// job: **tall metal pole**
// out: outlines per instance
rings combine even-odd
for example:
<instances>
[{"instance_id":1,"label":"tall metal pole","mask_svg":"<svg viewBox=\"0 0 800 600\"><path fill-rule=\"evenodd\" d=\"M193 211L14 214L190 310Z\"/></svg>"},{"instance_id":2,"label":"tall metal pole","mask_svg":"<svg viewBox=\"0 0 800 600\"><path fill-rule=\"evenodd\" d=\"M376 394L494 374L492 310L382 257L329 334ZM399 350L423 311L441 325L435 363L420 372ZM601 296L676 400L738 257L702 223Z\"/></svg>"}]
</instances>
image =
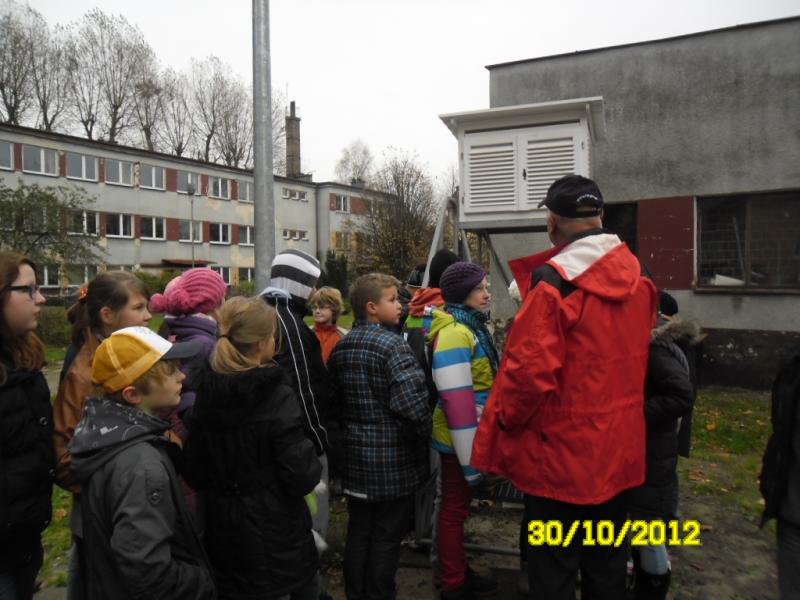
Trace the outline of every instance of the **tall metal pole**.
<instances>
[{"instance_id":1,"label":"tall metal pole","mask_svg":"<svg viewBox=\"0 0 800 600\"><path fill-rule=\"evenodd\" d=\"M269 0L253 0L253 76L254 128L254 197L255 275L257 292L263 289L269 284L270 266L275 253L275 230L273 166L271 78L269 31Z\"/></svg>"}]
</instances>

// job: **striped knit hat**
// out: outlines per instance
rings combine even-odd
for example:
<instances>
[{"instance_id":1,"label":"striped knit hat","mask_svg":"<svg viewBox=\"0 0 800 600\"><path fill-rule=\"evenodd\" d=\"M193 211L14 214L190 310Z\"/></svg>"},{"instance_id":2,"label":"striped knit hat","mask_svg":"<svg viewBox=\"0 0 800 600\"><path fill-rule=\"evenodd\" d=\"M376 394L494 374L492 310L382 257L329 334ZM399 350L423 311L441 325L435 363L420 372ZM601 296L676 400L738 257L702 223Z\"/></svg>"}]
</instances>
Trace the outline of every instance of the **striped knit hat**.
<instances>
[{"instance_id":1,"label":"striped knit hat","mask_svg":"<svg viewBox=\"0 0 800 600\"><path fill-rule=\"evenodd\" d=\"M300 250L288 249L278 254L272 262L270 275L271 279L269 286L284 290L301 302L306 302L312 293L321 273L320 264L316 258Z\"/></svg>"}]
</instances>

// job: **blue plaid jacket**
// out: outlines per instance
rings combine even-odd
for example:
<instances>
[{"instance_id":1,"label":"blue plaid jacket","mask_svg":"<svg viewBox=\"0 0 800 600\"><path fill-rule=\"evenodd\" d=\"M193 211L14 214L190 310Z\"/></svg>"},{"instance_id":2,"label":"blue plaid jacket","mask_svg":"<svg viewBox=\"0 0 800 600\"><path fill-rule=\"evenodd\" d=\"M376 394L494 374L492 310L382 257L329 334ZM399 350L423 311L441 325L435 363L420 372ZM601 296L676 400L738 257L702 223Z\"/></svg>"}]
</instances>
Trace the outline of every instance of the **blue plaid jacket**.
<instances>
[{"instance_id":1,"label":"blue plaid jacket","mask_svg":"<svg viewBox=\"0 0 800 600\"><path fill-rule=\"evenodd\" d=\"M343 486L345 494L370 501L378 501L397 498L414 493L426 479L428 466L428 447L431 434L432 422L424 373L420 368L409 346L402 337L376 324L357 321L350 333L337 343L329 360L328 367L334 387L335 408L332 412L340 421L344 440Z\"/></svg>"}]
</instances>

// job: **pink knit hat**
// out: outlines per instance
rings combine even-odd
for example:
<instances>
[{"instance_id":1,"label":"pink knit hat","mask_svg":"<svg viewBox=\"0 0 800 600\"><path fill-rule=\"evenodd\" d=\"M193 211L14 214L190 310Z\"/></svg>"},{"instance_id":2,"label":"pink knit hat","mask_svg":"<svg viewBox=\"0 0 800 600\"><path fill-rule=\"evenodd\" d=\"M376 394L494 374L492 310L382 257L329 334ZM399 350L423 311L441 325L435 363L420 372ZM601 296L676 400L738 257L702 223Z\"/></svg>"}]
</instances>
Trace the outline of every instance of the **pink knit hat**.
<instances>
[{"instance_id":1,"label":"pink knit hat","mask_svg":"<svg viewBox=\"0 0 800 600\"><path fill-rule=\"evenodd\" d=\"M171 315L186 315L196 313L208 313L219 307L225 299L227 285L218 273L208 268L195 268L187 271L179 277L179 281L172 285L176 280L171 281L168 285L163 296L155 295L151 301L151 308L157 312L164 311Z\"/></svg>"}]
</instances>

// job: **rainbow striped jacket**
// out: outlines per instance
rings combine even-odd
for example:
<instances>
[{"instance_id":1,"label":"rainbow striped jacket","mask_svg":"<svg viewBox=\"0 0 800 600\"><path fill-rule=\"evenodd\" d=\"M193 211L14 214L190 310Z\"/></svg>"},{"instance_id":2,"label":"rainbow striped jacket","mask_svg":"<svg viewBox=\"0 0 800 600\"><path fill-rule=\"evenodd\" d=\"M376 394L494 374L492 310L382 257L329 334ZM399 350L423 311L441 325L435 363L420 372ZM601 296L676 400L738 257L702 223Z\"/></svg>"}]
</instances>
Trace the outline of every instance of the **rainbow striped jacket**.
<instances>
[{"instance_id":1,"label":"rainbow striped jacket","mask_svg":"<svg viewBox=\"0 0 800 600\"><path fill-rule=\"evenodd\" d=\"M433 318L429 338L433 343L432 375L438 392L438 399L433 416L432 446L442 453L456 454L463 469L465 478L471 486L480 482L482 476L470 463L473 441L478 424L494 380L490 360L470 328L455 321L454 317L443 310L430 308Z\"/></svg>"}]
</instances>

